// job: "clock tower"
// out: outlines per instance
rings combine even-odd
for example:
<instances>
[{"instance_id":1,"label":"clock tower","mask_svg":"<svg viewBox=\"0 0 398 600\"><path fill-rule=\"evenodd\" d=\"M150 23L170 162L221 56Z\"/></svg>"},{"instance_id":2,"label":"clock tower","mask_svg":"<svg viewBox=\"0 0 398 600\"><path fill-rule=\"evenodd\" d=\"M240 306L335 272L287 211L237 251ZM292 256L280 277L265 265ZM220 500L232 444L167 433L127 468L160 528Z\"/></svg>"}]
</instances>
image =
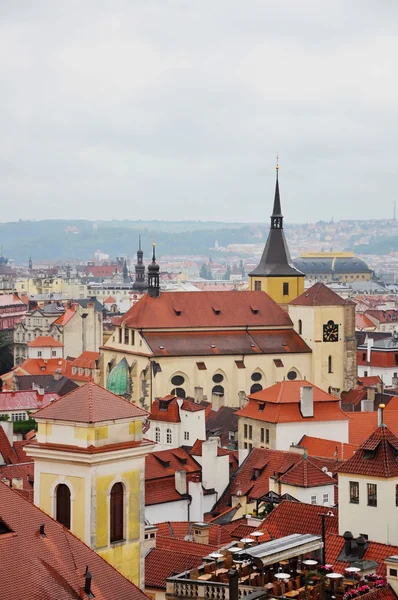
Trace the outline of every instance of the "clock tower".
<instances>
[{"instance_id":1,"label":"clock tower","mask_svg":"<svg viewBox=\"0 0 398 600\"><path fill-rule=\"evenodd\" d=\"M295 329L312 349L313 364L312 369L312 381L319 387L331 393L339 396L341 392L355 387L357 375L355 329L355 305L352 301L342 298L322 283L317 283L289 303L289 314L294 324Z\"/></svg>"},{"instance_id":2,"label":"clock tower","mask_svg":"<svg viewBox=\"0 0 398 600\"><path fill-rule=\"evenodd\" d=\"M283 218L280 199L278 174L279 166L277 162L276 171L276 182L274 203L269 234L261 259L257 267L249 274L250 286L250 291L265 291L272 299L281 304L286 304L301 294L304 290L304 279L305 275L296 269L292 263L283 228Z\"/></svg>"}]
</instances>

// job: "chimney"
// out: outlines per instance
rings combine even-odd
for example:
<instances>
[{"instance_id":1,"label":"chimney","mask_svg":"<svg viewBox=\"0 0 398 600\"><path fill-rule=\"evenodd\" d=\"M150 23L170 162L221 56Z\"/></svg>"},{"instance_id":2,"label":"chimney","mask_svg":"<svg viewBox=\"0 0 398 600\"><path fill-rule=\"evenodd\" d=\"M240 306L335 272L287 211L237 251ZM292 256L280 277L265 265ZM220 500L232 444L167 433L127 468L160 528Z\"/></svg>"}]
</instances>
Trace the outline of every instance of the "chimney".
<instances>
[{"instance_id":1,"label":"chimney","mask_svg":"<svg viewBox=\"0 0 398 600\"><path fill-rule=\"evenodd\" d=\"M193 475L191 480L188 484L188 492L191 498L191 503L188 509L188 520L199 523L203 522L204 514L203 502L204 498L202 483L199 475Z\"/></svg>"},{"instance_id":2,"label":"chimney","mask_svg":"<svg viewBox=\"0 0 398 600\"><path fill-rule=\"evenodd\" d=\"M86 566L85 576L84 574L85 580L84 591L89 598L90 598L94 597L91 591L91 587L92 577L91 573L88 570L88 566Z\"/></svg>"},{"instance_id":3,"label":"chimney","mask_svg":"<svg viewBox=\"0 0 398 600\"><path fill-rule=\"evenodd\" d=\"M22 490L23 488L23 481L21 477L14 477L16 478L12 478L11 487L15 489Z\"/></svg>"},{"instance_id":4,"label":"chimney","mask_svg":"<svg viewBox=\"0 0 398 600\"><path fill-rule=\"evenodd\" d=\"M53 377L54 379L54 381L59 381L62 377L62 373L61 369L57 368L55 372Z\"/></svg>"},{"instance_id":5,"label":"chimney","mask_svg":"<svg viewBox=\"0 0 398 600\"><path fill-rule=\"evenodd\" d=\"M194 542L208 545L209 543L209 538L210 524L206 523L194 523L193 526Z\"/></svg>"},{"instance_id":6,"label":"chimney","mask_svg":"<svg viewBox=\"0 0 398 600\"><path fill-rule=\"evenodd\" d=\"M0 481L9 487L10 487L10 480L5 477L4 477L0 479Z\"/></svg>"},{"instance_id":7,"label":"chimney","mask_svg":"<svg viewBox=\"0 0 398 600\"><path fill-rule=\"evenodd\" d=\"M229 585L229 600L239 600L238 578L238 573L237 569L231 569L228 571Z\"/></svg>"},{"instance_id":8,"label":"chimney","mask_svg":"<svg viewBox=\"0 0 398 600\"><path fill-rule=\"evenodd\" d=\"M367 395L367 400L373 401L373 402L375 401L376 393L376 388L374 387L368 387L366 391Z\"/></svg>"},{"instance_id":9,"label":"chimney","mask_svg":"<svg viewBox=\"0 0 398 600\"><path fill-rule=\"evenodd\" d=\"M194 388L194 398L195 402L200 403L203 399L203 388L198 386Z\"/></svg>"},{"instance_id":10,"label":"chimney","mask_svg":"<svg viewBox=\"0 0 398 600\"><path fill-rule=\"evenodd\" d=\"M387 582L391 587L398 597L398 560L396 555L393 555L386 558L384 562L386 566L387 578Z\"/></svg>"},{"instance_id":11,"label":"chimney","mask_svg":"<svg viewBox=\"0 0 398 600\"><path fill-rule=\"evenodd\" d=\"M346 531L343 535L344 541L344 552L346 556L350 556L351 554L351 543L353 539L353 535L350 531Z\"/></svg>"},{"instance_id":12,"label":"chimney","mask_svg":"<svg viewBox=\"0 0 398 600\"><path fill-rule=\"evenodd\" d=\"M372 338L368 338L367 341L367 363L370 363L371 355L371 349L374 343L374 341Z\"/></svg>"},{"instance_id":13,"label":"chimney","mask_svg":"<svg viewBox=\"0 0 398 600\"><path fill-rule=\"evenodd\" d=\"M378 427L380 427L384 426L383 417L383 413L385 406L385 404L380 404L378 410Z\"/></svg>"},{"instance_id":14,"label":"chimney","mask_svg":"<svg viewBox=\"0 0 398 600\"><path fill-rule=\"evenodd\" d=\"M364 537L363 536L359 536L356 541L357 543L357 555L359 560L362 560L364 556L366 548L366 541Z\"/></svg>"},{"instance_id":15,"label":"chimney","mask_svg":"<svg viewBox=\"0 0 398 600\"><path fill-rule=\"evenodd\" d=\"M187 491L186 470L179 470L175 472L175 488L178 493L182 495L186 495Z\"/></svg>"},{"instance_id":16,"label":"chimney","mask_svg":"<svg viewBox=\"0 0 398 600\"><path fill-rule=\"evenodd\" d=\"M144 546L144 551L146 555L150 549L156 548L156 537L158 530L158 529L155 525L149 524L150 525L145 525Z\"/></svg>"},{"instance_id":17,"label":"chimney","mask_svg":"<svg viewBox=\"0 0 398 600\"><path fill-rule=\"evenodd\" d=\"M302 417L306 418L314 416L314 407L313 394L313 390L312 386L302 386L300 389L300 410Z\"/></svg>"},{"instance_id":18,"label":"chimney","mask_svg":"<svg viewBox=\"0 0 398 600\"><path fill-rule=\"evenodd\" d=\"M361 412L373 412L374 410L374 400L364 399L362 400L361 401Z\"/></svg>"}]
</instances>

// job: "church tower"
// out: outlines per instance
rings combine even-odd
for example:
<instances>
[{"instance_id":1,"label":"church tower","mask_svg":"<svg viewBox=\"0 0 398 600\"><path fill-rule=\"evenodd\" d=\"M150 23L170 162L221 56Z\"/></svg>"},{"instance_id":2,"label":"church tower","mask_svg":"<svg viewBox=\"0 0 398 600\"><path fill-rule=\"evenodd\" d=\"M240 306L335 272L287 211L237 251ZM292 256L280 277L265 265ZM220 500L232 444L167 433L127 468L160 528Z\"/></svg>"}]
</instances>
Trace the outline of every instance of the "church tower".
<instances>
[{"instance_id":1,"label":"church tower","mask_svg":"<svg viewBox=\"0 0 398 600\"><path fill-rule=\"evenodd\" d=\"M289 251L283 229L283 218L280 199L278 173L279 169L279 165L277 162L276 171L276 184L273 211L271 218L271 225L267 241L259 265L249 274L250 280L250 291L264 291L277 302L282 304L286 304L301 294L304 290L304 274L297 270L292 263Z\"/></svg>"},{"instance_id":2,"label":"church tower","mask_svg":"<svg viewBox=\"0 0 398 600\"><path fill-rule=\"evenodd\" d=\"M142 422L148 413L135 405L90 382L80 387L34 414L38 424L37 439L26 447L26 452L34 461L34 503L70 530L130 580L142 588L144 583L144 524L145 520L144 479L145 457L154 447L153 443L142 439Z\"/></svg>"},{"instance_id":3,"label":"church tower","mask_svg":"<svg viewBox=\"0 0 398 600\"><path fill-rule=\"evenodd\" d=\"M147 288L145 277L145 266L143 262L143 252L141 246L141 233L139 233L139 247L137 253L137 262L135 266L135 280L133 284L133 290L144 292Z\"/></svg>"},{"instance_id":4,"label":"church tower","mask_svg":"<svg viewBox=\"0 0 398 600\"><path fill-rule=\"evenodd\" d=\"M158 298L160 294L160 283L159 270L159 266L156 262L156 257L155 250L157 244L153 243L153 250L152 261L148 268L148 294L154 298Z\"/></svg>"}]
</instances>

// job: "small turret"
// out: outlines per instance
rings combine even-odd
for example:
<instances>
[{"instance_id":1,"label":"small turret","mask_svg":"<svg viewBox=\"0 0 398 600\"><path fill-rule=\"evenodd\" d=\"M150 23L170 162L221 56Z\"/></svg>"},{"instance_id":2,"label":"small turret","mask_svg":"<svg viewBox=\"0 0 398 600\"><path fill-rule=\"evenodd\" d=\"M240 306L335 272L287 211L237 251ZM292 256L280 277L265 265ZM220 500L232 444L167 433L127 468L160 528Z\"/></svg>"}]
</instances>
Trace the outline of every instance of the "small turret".
<instances>
[{"instance_id":1,"label":"small turret","mask_svg":"<svg viewBox=\"0 0 398 600\"><path fill-rule=\"evenodd\" d=\"M153 248L152 261L148 268L148 293L151 297L155 298L159 297L160 293L160 282L159 271L160 267L156 262L156 257L155 250L157 244L153 243Z\"/></svg>"},{"instance_id":2,"label":"small turret","mask_svg":"<svg viewBox=\"0 0 398 600\"><path fill-rule=\"evenodd\" d=\"M143 262L143 252L141 246L141 233L139 233L139 247L137 253L137 262L135 266L135 280L133 284L133 289L139 291L146 291L147 287L145 276L145 266Z\"/></svg>"}]
</instances>

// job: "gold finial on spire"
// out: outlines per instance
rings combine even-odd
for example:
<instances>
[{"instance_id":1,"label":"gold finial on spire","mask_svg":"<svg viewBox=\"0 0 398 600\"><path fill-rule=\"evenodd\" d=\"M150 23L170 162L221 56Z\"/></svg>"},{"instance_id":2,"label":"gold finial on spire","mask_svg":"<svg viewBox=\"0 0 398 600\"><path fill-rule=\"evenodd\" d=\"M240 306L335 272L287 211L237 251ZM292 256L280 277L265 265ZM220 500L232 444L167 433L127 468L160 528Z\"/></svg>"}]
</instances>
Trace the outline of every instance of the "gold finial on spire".
<instances>
[{"instance_id":1,"label":"gold finial on spire","mask_svg":"<svg viewBox=\"0 0 398 600\"><path fill-rule=\"evenodd\" d=\"M277 152L276 159L276 169L278 172L279 168L279 156Z\"/></svg>"}]
</instances>

